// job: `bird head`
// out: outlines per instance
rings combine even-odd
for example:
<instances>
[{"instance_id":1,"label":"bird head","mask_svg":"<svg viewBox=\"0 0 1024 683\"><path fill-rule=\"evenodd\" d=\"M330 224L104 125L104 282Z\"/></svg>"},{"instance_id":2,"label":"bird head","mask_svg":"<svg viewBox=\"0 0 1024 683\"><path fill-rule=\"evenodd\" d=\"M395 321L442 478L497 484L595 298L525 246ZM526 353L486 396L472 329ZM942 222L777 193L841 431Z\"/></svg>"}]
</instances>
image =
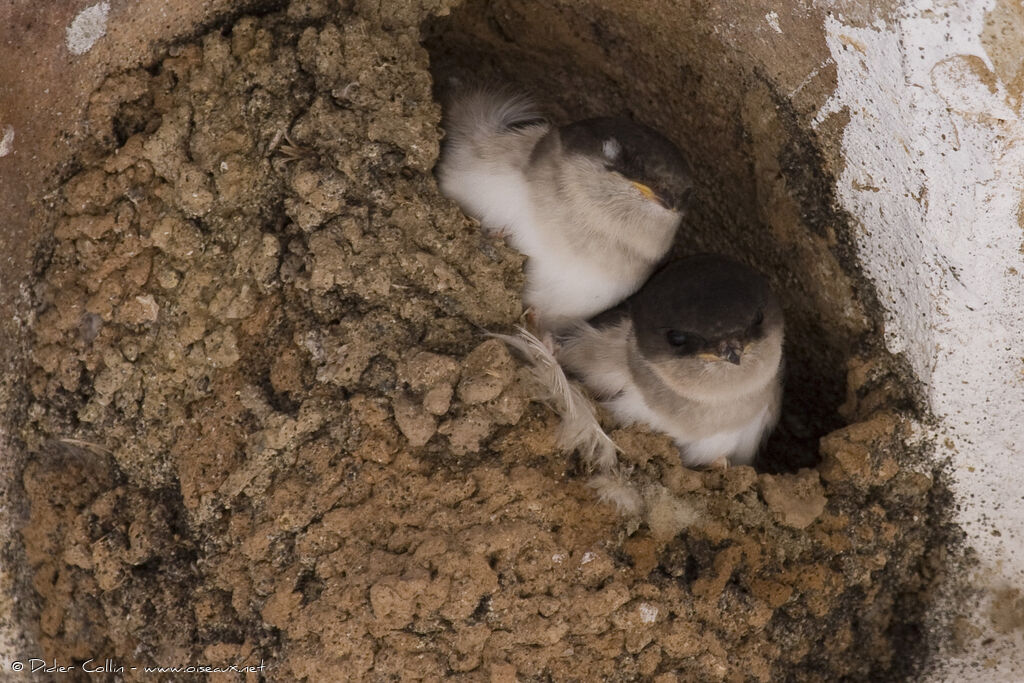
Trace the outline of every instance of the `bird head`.
<instances>
[{"instance_id":1,"label":"bird head","mask_svg":"<svg viewBox=\"0 0 1024 683\"><path fill-rule=\"evenodd\" d=\"M676 213L684 211L693 186L692 175L689 165L676 145L652 128L623 118L592 118L566 125L559 129L562 150L570 160L578 161L586 170L585 182L596 200L605 201L611 200L637 204L648 203Z\"/></svg>"},{"instance_id":2,"label":"bird head","mask_svg":"<svg viewBox=\"0 0 1024 683\"><path fill-rule=\"evenodd\" d=\"M700 255L673 261L654 274L628 302L638 348L644 359L663 370L662 374L680 384L737 380L777 371L780 362L784 323L781 308L765 278L752 269L737 261L718 255Z\"/></svg>"}]
</instances>

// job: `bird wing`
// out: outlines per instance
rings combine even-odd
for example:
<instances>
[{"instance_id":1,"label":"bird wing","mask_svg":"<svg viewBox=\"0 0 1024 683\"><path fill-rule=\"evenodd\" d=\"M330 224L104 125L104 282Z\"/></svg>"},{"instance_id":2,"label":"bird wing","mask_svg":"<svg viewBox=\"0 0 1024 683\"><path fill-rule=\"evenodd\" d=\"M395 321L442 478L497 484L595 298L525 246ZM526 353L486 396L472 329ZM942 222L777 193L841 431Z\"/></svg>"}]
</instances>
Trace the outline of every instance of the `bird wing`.
<instances>
[{"instance_id":1,"label":"bird wing","mask_svg":"<svg viewBox=\"0 0 1024 683\"><path fill-rule=\"evenodd\" d=\"M547 121L536 102L528 96L521 94L510 94L496 90L478 89L455 94L446 110L444 125L448 138L462 141L467 141L473 144L485 144L496 135L507 132L521 130L533 125L546 125Z\"/></svg>"},{"instance_id":2,"label":"bird wing","mask_svg":"<svg viewBox=\"0 0 1024 683\"><path fill-rule=\"evenodd\" d=\"M511 233L513 246L524 252L519 235L530 223L529 192L523 171L537 142L550 128L531 99L521 95L510 95L488 90L476 90L455 95L446 112L443 123L446 135L437 174L440 189L444 195L458 202L464 211L478 219L486 229Z\"/></svg>"},{"instance_id":3,"label":"bird wing","mask_svg":"<svg viewBox=\"0 0 1024 683\"><path fill-rule=\"evenodd\" d=\"M632 323L623 313L613 316L601 315L591 320L601 326L596 326L590 322L580 323L565 336L558 351L557 358L565 367L580 378L586 387L603 399L608 399L623 391L633 381L630 374L628 360L628 338Z\"/></svg>"}]
</instances>

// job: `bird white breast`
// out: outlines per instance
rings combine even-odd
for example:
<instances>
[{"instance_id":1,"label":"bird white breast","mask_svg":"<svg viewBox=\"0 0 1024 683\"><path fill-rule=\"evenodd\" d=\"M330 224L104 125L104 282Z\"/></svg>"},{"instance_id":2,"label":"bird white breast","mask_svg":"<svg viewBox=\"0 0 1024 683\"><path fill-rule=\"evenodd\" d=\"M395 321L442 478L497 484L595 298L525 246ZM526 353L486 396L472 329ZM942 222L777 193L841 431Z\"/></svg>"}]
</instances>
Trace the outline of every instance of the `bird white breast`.
<instances>
[{"instance_id":1,"label":"bird white breast","mask_svg":"<svg viewBox=\"0 0 1024 683\"><path fill-rule=\"evenodd\" d=\"M771 402L766 401L764 405L752 418L737 423L734 428L721 429L709 435L697 435L685 416L666 414L650 407L637 386L631 381L622 392L607 402L607 406L617 420L624 424L643 423L672 437L680 448L684 465L697 467L710 464L726 457L732 465L750 465L765 435L774 425L777 418L777 411ZM729 405L724 403L720 410L729 411Z\"/></svg>"},{"instance_id":2,"label":"bird white breast","mask_svg":"<svg viewBox=\"0 0 1024 683\"><path fill-rule=\"evenodd\" d=\"M712 436L692 441L682 447L684 463L693 466L708 465L726 456L732 465L747 465L751 463L767 432L774 426L776 419L771 405L766 404L756 416L737 429L720 431Z\"/></svg>"},{"instance_id":3,"label":"bird white breast","mask_svg":"<svg viewBox=\"0 0 1024 683\"><path fill-rule=\"evenodd\" d=\"M558 329L570 321L589 318L614 306L632 294L643 284L671 243L679 215L657 208L657 220L618 222L613 214L602 214L595 206L573 210L568 206L555 207L557 200L547 196L551 192L534 180L530 187L533 209L527 221L516 228L524 246L521 250L528 256L526 302L537 309L547 327ZM652 232L657 232L659 245L642 254L636 247L647 246L645 238ZM585 220L597 214L598 220ZM593 229L599 223L601 230Z\"/></svg>"},{"instance_id":4,"label":"bird white breast","mask_svg":"<svg viewBox=\"0 0 1024 683\"><path fill-rule=\"evenodd\" d=\"M522 172L511 163L510 159L502 157L492 160L481 159L467 147L452 148L450 156L439 170L439 185L443 194L455 200L466 213L478 219L484 227L492 232L507 234L511 243L516 249L525 253L529 245L523 242L522 226L530 222L529 190ZM522 145L532 144L528 139L522 138Z\"/></svg>"},{"instance_id":5,"label":"bird white breast","mask_svg":"<svg viewBox=\"0 0 1024 683\"><path fill-rule=\"evenodd\" d=\"M544 206L544 218L538 217L537 182L532 188L519 168L508 162L514 155L483 160L466 148L454 149L439 173L439 184L443 193L458 202L464 211L478 219L487 230L504 235L513 247L527 256L525 303L534 308L545 327L559 328L563 322L591 317L619 303L638 288L654 266L654 261L637 261L612 248L598 251L581 249L570 232L574 217Z\"/></svg>"},{"instance_id":6,"label":"bird white breast","mask_svg":"<svg viewBox=\"0 0 1024 683\"><path fill-rule=\"evenodd\" d=\"M527 283L524 301L538 311L543 325L551 329L559 329L566 323L595 315L615 305L633 293L639 284L639 277L613 277L603 265L581 257L576 251L554 239L545 239L545 232L529 231L529 240L538 244L529 254L530 258L526 265Z\"/></svg>"}]
</instances>

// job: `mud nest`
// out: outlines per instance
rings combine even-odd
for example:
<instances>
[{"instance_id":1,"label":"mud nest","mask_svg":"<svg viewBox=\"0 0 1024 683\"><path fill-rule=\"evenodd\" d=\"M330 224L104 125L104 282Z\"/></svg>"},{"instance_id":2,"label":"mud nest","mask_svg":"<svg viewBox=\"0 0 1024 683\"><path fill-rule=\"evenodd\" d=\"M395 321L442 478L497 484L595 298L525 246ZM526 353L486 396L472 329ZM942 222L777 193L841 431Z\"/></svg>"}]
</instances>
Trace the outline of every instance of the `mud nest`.
<instances>
[{"instance_id":1,"label":"mud nest","mask_svg":"<svg viewBox=\"0 0 1024 683\"><path fill-rule=\"evenodd\" d=\"M447 14L453 2L343 4L308 0L260 17L246 16L179 46L151 67L112 75L93 96L87 115L92 137L62 184L41 258L24 442L30 455L23 478L31 516L22 533L37 599L39 638L47 658L65 662L110 657L132 666L266 664L269 680L448 678L623 680L892 680L920 669L932 643L923 620L930 593L944 576L948 493L917 434L911 393L877 340L875 318L814 145L767 81L737 62L681 10L657 27L603 3L475 3ZM529 400L530 385L510 355L483 331L509 329L520 315L521 257L487 236L438 193L431 171L438 153L439 97L448 79L469 73L525 86L550 101L556 114L623 113L657 126L687 148L701 172L701 201L680 237L679 252L712 249L745 257L772 277L789 315L789 377L784 422L758 470L687 471L668 439L635 427L614 432L648 505L643 522L627 523L596 502L577 463L553 451L555 417Z\"/></svg>"}]
</instances>

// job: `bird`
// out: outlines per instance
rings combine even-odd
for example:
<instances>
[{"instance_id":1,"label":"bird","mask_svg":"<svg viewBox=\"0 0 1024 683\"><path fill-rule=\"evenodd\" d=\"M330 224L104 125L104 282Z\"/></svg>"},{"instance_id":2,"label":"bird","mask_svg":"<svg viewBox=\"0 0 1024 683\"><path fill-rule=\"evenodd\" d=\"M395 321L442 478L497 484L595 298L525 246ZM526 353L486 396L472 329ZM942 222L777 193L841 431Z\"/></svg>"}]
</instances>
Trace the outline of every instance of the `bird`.
<instances>
[{"instance_id":1,"label":"bird","mask_svg":"<svg viewBox=\"0 0 1024 683\"><path fill-rule=\"evenodd\" d=\"M554 356L566 372L574 376L605 406L615 422L622 425L640 423L671 436L679 447L683 464L692 467L714 465L748 465L779 420L783 387L784 314L765 277L743 263L722 255L702 254L671 261L654 273L641 289L617 306L575 326L572 330L556 337Z\"/></svg>"},{"instance_id":2,"label":"bird","mask_svg":"<svg viewBox=\"0 0 1024 683\"><path fill-rule=\"evenodd\" d=\"M436 171L439 189L490 232L505 236L512 247L527 256L523 299L539 330L557 332L612 307L636 291L665 257L671 247L693 187L693 175L687 160L672 141L648 126L624 118L596 117L555 127L529 96L484 89L465 89L453 97L443 117L445 139Z\"/></svg>"}]
</instances>

